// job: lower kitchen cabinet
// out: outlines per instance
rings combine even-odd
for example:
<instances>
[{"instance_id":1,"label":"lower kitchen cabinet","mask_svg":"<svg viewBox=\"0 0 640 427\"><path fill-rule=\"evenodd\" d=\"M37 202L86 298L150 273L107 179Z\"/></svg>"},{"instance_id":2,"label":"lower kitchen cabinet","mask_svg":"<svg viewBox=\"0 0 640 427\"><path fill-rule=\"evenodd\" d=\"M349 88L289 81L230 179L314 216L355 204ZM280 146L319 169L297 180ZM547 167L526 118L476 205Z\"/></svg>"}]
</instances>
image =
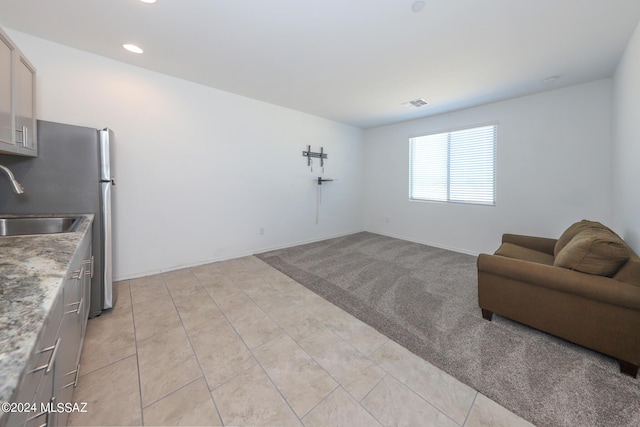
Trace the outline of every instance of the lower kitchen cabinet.
<instances>
[{"instance_id":1,"label":"lower kitchen cabinet","mask_svg":"<svg viewBox=\"0 0 640 427\"><path fill-rule=\"evenodd\" d=\"M29 411L11 413L6 421L6 427L17 427L66 426L69 414L64 405L72 403L73 390L76 386L79 374L79 363L83 339L87 324L92 270L91 243L91 233L90 228L74 255L69 269L46 321L35 351L27 364L26 370L17 391L15 403L28 403L32 405Z\"/></svg>"},{"instance_id":2,"label":"lower kitchen cabinet","mask_svg":"<svg viewBox=\"0 0 640 427\"><path fill-rule=\"evenodd\" d=\"M79 352L81 348L82 335L82 321L81 316L84 301L81 290L84 279L84 272L82 267L73 271L71 279L64 290L64 311L59 333L59 337L63 344L61 348L58 363L55 368L54 383L54 395L57 403L70 403L72 399L73 389L76 385L79 372ZM56 422L51 425L65 425L69 413L61 412L55 414Z\"/></svg>"}]
</instances>

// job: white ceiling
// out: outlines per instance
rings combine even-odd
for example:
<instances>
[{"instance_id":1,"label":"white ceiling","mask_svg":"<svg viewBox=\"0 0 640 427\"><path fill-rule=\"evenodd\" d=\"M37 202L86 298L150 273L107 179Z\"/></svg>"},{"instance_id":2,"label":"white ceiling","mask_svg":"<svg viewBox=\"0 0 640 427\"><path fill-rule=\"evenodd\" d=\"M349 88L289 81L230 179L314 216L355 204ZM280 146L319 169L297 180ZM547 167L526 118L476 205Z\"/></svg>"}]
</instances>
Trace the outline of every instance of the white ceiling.
<instances>
[{"instance_id":1,"label":"white ceiling","mask_svg":"<svg viewBox=\"0 0 640 427\"><path fill-rule=\"evenodd\" d=\"M430 115L611 76L640 18L640 0L427 0L421 13L412 12L413 0L161 0L151 6L136 0L0 0L0 25L94 53L245 96L365 128ZM134 42L146 51L141 56L126 52L120 45ZM401 105L418 97L430 103L418 109ZM542 80L556 74L560 78L547 84Z\"/></svg>"}]
</instances>

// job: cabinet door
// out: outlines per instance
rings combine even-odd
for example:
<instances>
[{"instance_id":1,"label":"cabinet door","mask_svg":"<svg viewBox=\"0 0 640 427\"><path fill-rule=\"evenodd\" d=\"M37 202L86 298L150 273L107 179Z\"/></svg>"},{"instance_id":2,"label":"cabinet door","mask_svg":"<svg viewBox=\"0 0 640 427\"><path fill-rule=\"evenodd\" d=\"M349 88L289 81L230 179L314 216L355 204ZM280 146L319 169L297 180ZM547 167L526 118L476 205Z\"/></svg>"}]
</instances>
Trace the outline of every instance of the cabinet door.
<instances>
[{"instance_id":1,"label":"cabinet door","mask_svg":"<svg viewBox=\"0 0 640 427\"><path fill-rule=\"evenodd\" d=\"M37 153L37 143L35 113L35 68L20 54L16 66L16 95L17 99L16 108L16 142L22 154L31 155L35 156Z\"/></svg>"},{"instance_id":2,"label":"cabinet door","mask_svg":"<svg viewBox=\"0 0 640 427\"><path fill-rule=\"evenodd\" d=\"M36 346L36 351L27 365L24 378L20 386L20 393L27 393L32 397L28 401L36 404L35 411L28 413L25 425L29 427L36 427L48 423L51 415L45 406L52 399L54 391L53 387L54 377L62 343L58 338L59 327L61 322L63 306L62 291L58 295L43 327L42 335ZM6 426L17 425L23 425L10 422Z\"/></svg>"},{"instance_id":3,"label":"cabinet door","mask_svg":"<svg viewBox=\"0 0 640 427\"><path fill-rule=\"evenodd\" d=\"M0 31L0 147L11 150L15 147L13 137L13 121L12 108L13 90L12 81L13 59L13 47L11 43L3 37L3 35Z\"/></svg>"},{"instance_id":4,"label":"cabinet door","mask_svg":"<svg viewBox=\"0 0 640 427\"><path fill-rule=\"evenodd\" d=\"M64 311L59 333L62 344L58 361L55 368L54 387L54 393L57 403L64 404L71 403L74 387L77 380L78 370L78 349L81 339L81 315L84 303L81 294L81 286L84 282L84 269L76 264L70 278L65 282L63 291L65 300ZM59 425L65 425L68 414L64 413L56 414Z\"/></svg>"},{"instance_id":5,"label":"cabinet door","mask_svg":"<svg viewBox=\"0 0 640 427\"><path fill-rule=\"evenodd\" d=\"M82 337L84 338L86 331L87 324L90 310L91 300L91 287L92 281L94 274L94 259L92 253L92 245L89 243L89 247L84 258L85 273L82 296L84 303L82 317Z\"/></svg>"},{"instance_id":6,"label":"cabinet door","mask_svg":"<svg viewBox=\"0 0 640 427\"><path fill-rule=\"evenodd\" d=\"M64 345L59 363L56 367L55 385L55 389L54 393L56 401L60 404L68 404L73 402L73 393L79 374L79 365L77 362L77 349L80 343L81 338L80 333L80 323L78 320L78 315L68 314L63 318L61 326L61 339ZM58 425L66 425L69 414L63 412L57 414L59 421Z\"/></svg>"},{"instance_id":7,"label":"cabinet door","mask_svg":"<svg viewBox=\"0 0 640 427\"><path fill-rule=\"evenodd\" d=\"M36 411L30 413L25 423L25 427L32 427L51 426L58 425L53 420L55 414L50 411L50 405L53 399L53 375L44 375L41 380L37 391L32 402L36 407Z\"/></svg>"}]
</instances>

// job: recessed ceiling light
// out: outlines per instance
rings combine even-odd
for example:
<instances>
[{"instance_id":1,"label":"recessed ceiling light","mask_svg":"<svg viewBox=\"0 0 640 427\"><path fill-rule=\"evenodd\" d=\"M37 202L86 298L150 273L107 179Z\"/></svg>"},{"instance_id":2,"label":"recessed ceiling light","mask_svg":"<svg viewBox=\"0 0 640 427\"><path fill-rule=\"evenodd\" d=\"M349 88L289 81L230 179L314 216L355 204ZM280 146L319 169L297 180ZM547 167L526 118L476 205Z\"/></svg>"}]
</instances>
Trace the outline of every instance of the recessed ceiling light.
<instances>
[{"instance_id":1,"label":"recessed ceiling light","mask_svg":"<svg viewBox=\"0 0 640 427\"><path fill-rule=\"evenodd\" d=\"M425 2L423 1L418 1L412 4L412 11L415 12L419 12L424 8L425 4Z\"/></svg>"},{"instance_id":2,"label":"recessed ceiling light","mask_svg":"<svg viewBox=\"0 0 640 427\"><path fill-rule=\"evenodd\" d=\"M139 0L144 3L152 4L156 2L156 0Z\"/></svg>"},{"instance_id":3,"label":"recessed ceiling light","mask_svg":"<svg viewBox=\"0 0 640 427\"><path fill-rule=\"evenodd\" d=\"M139 54L143 53L143 50L139 47L135 45L131 44L123 44L123 47L127 50L133 53Z\"/></svg>"}]
</instances>

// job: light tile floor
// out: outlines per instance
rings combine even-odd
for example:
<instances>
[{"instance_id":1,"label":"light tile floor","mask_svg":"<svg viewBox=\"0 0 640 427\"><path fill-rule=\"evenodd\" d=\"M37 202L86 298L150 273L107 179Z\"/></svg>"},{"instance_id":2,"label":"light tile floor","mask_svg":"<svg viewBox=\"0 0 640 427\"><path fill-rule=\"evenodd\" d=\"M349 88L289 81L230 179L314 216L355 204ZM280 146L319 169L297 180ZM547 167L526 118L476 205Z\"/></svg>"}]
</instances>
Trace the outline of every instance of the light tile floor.
<instances>
[{"instance_id":1,"label":"light tile floor","mask_svg":"<svg viewBox=\"0 0 640 427\"><path fill-rule=\"evenodd\" d=\"M350 426L532 426L519 417L425 361L255 257L246 257L117 283L119 300L113 310L89 321L81 361L81 376L74 394L75 402L87 402L87 413L71 413L68 425L119 425Z\"/></svg>"}]
</instances>

